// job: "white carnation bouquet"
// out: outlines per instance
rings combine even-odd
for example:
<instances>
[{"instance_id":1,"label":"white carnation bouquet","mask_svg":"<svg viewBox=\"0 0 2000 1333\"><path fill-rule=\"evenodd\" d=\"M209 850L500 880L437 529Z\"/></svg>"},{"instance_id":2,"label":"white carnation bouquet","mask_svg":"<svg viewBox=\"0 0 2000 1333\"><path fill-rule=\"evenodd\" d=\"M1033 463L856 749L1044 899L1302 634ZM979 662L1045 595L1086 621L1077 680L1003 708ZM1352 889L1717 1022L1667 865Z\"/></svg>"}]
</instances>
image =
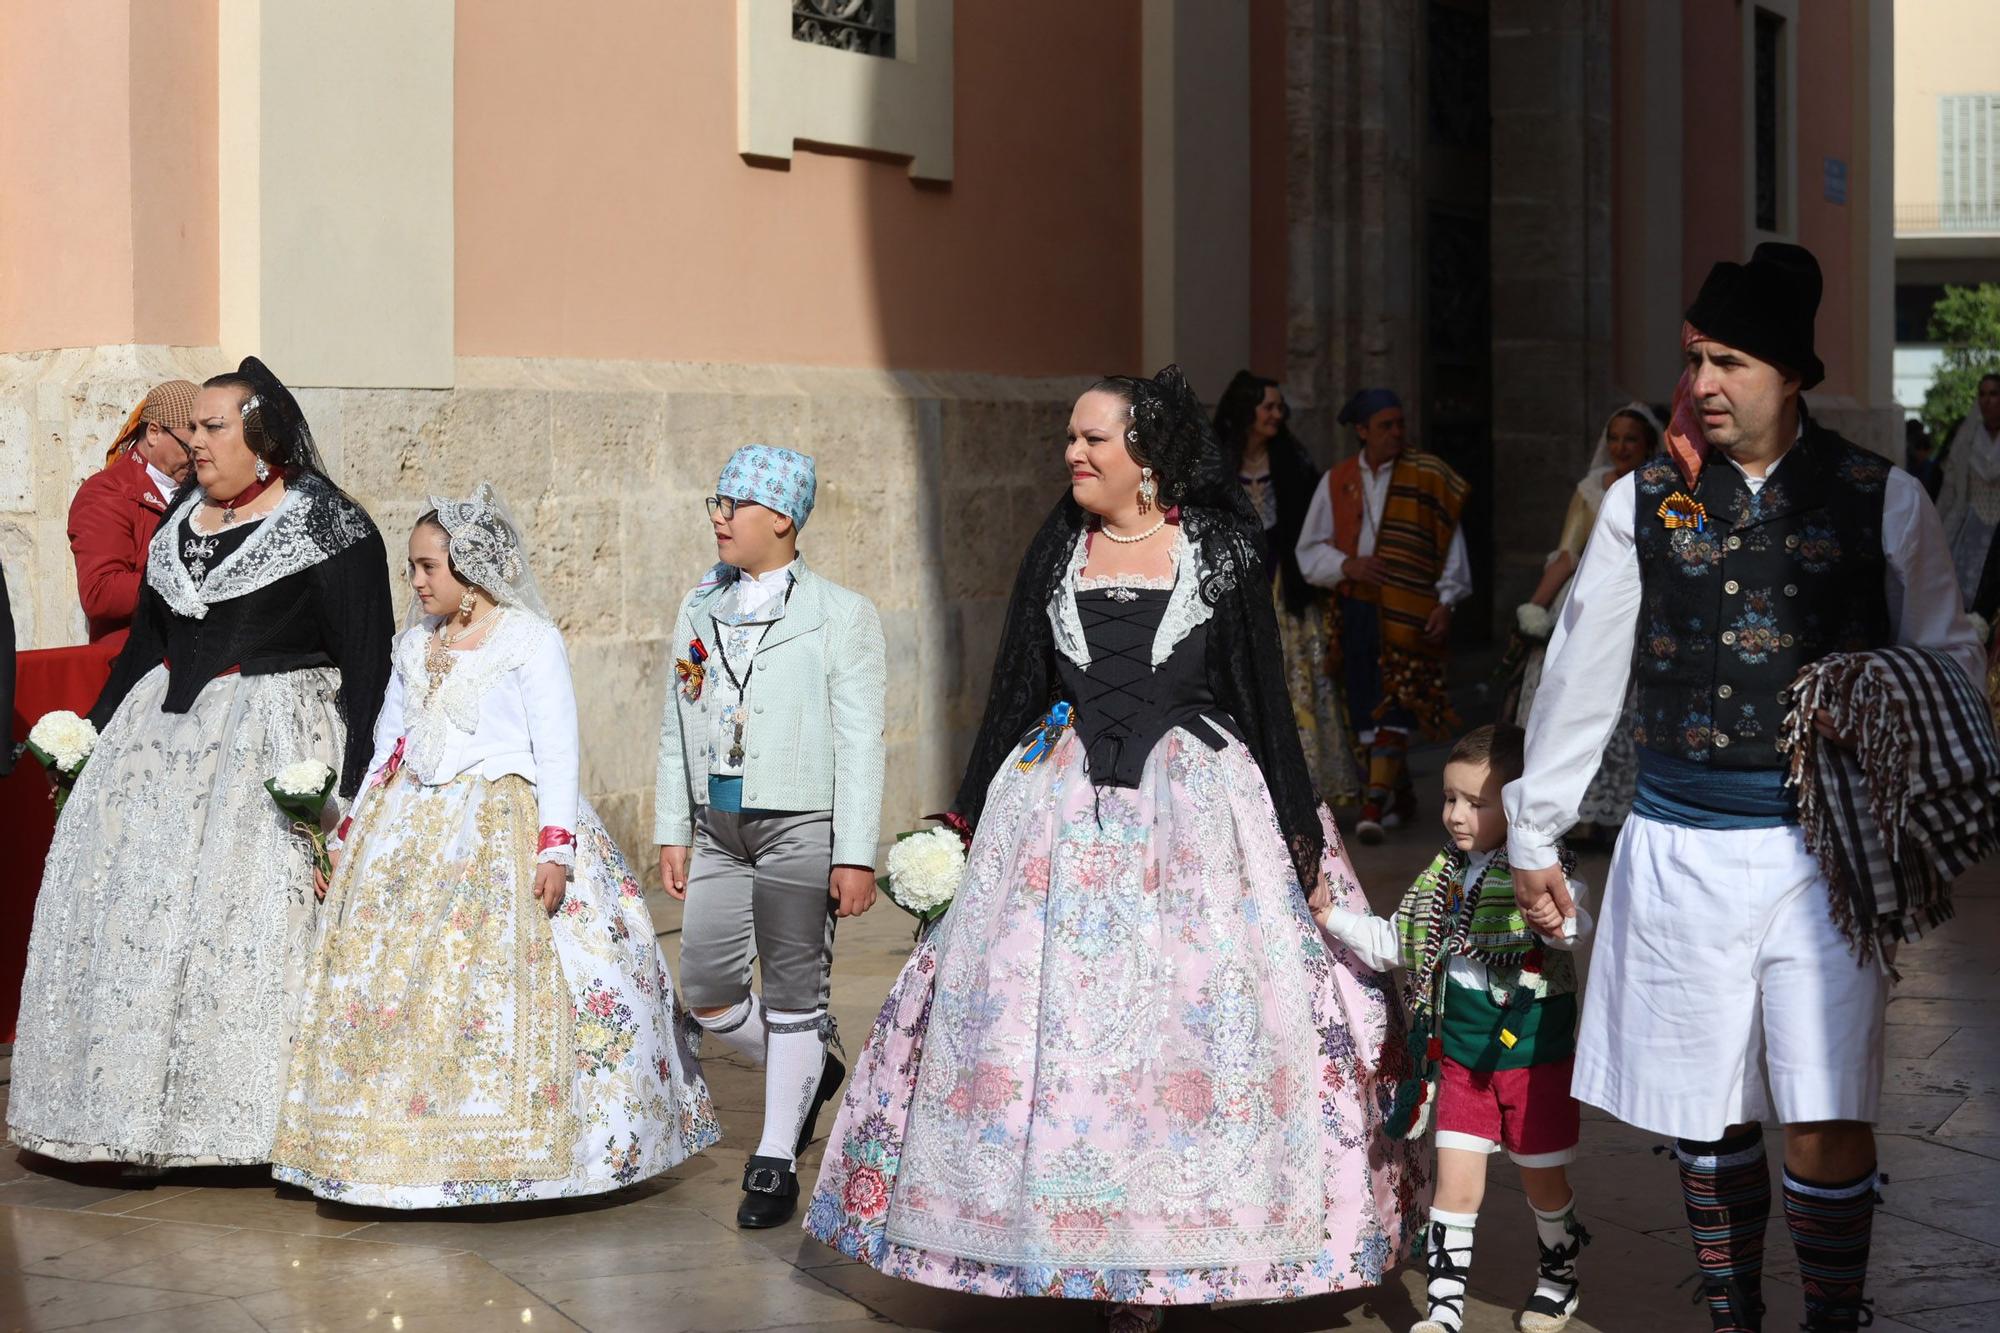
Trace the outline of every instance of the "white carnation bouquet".
<instances>
[{"instance_id":1,"label":"white carnation bouquet","mask_svg":"<svg viewBox=\"0 0 2000 1333\"><path fill-rule=\"evenodd\" d=\"M918 919L920 928L942 917L955 896L966 864L964 843L959 833L945 826L900 834L887 857L887 873L877 880L882 893L898 906Z\"/></svg>"},{"instance_id":2,"label":"white carnation bouquet","mask_svg":"<svg viewBox=\"0 0 2000 1333\"><path fill-rule=\"evenodd\" d=\"M46 714L33 725L26 743L27 751L47 769L54 790L53 799L58 815L67 800L76 778L97 744L98 734L93 724L73 711L57 710Z\"/></svg>"},{"instance_id":3,"label":"white carnation bouquet","mask_svg":"<svg viewBox=\"0 0 2000 1333\"><path fill-rule=\"evenodd\" d=\"M1535 640L1545 641L1551 637L1555 622L1553 613L1548 609L1530 602L1521 604L1517 609L1516 616L1517 627L1523 636Z\"/></svg>"},{"instance_id":4,"label":"white carnation bouquet","mask_svg":"<svg viewBox=\"0 0 2000 1333\"><path fill-rule=\"evenodd\" d=\"M292 821L292 830L307 841L315 866L323 876L330 877L332 869L323 822L324 810L331 799L337 776L330 766L320 760L302 760L286 766L264 784L278 806Z\"/></svg>"}]
</instances>

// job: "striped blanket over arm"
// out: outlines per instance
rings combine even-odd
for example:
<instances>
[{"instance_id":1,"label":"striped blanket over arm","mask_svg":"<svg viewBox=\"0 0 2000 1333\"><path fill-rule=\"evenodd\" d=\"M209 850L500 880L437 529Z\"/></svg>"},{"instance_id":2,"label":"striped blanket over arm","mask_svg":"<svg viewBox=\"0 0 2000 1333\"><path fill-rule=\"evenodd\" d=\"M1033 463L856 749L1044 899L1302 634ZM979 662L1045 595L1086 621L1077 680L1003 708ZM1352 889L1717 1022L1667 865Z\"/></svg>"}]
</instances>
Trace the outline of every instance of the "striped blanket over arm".
<instances>
[{"instance_id":1,"label":"striped blanket over arm","mask_svg":"<svg viewBox=\"0 0 2000 1333\"><path fill-rule=\"evenodd\" d=\"M1796 679L1780 745L1790 756L1787 783L1795 789L1802 832L1829 883L1832 915L1862 962L1884 960L1881 948L1893 941L1912 940L1951 916L1951 881L2000 844L2000 747L1985 699L1950 658L1927 648L1899 647L1869 652L1831 655L1805 668ZM1823 710L1837 733L1855 739L1851 752L1823 738L1813 724Z\"/></svg>"}]
</instances>

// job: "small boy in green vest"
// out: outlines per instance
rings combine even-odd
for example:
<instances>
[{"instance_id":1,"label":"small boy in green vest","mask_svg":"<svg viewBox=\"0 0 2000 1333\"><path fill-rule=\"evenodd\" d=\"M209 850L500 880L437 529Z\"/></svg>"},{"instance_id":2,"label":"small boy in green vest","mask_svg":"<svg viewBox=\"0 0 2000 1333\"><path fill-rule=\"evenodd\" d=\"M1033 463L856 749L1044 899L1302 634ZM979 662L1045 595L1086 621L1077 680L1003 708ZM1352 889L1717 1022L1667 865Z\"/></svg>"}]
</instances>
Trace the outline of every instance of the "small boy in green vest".
<instances>
[{"instance_id":1,"label":"small boy in green vest","mask_svg":"<svg viewBox=\"0 0 2000 1333\"><path fill-rule=\"evenodd\" d=\"M1434 1118L1438 1151L1437 1182L1426 1248L1428 1313L1411 1333L1460 1333L1475 1221L1485 1191L1487 1155L1505 1149L1520 1167L1541 1250L1538 1281L1519 1318L1523 1333L1552 1333L1568 1324L1580 1301L1575 1261L1589 1237L1578 1223L1565 1165L1573 1159L1580 1135L1580 1107L1570 1093L1577 1015L1576 978L1570 952L1590 921L1581 908L1559 936L1541 936L1524 920L1515 901L1506 855L1507 829L1500 791L1524 769L1524 733L1517 727L1484 726L1458 740L1444 768L1443 820L1450 842L1413 885L1391 919L1331 906L1322 921L1330 933L1377 971L1401 966L1409 971L1414 1076L1404 1083L1386 1129L1399 1137L1415 1136ZM1572 899L1581 904L1582 885L1571 882Z\"/></svg>"}]
</instances>

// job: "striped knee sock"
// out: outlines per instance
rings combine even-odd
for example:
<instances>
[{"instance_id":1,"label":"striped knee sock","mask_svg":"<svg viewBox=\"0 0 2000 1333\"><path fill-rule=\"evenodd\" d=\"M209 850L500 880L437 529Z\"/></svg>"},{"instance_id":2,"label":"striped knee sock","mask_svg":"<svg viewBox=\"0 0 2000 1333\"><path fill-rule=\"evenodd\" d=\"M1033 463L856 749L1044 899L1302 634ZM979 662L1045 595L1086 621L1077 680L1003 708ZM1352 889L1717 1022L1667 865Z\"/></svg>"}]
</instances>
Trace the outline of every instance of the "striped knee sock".
<instances>
[{"instance_id":1,"label":"striped knee sock","mask_svg":"<svg viewBox=\"0 0 2000 1333\"><path fill-rule=\"evenodd\" d=\"M1735 1137L1714 1142L1677 1141L1676 1148L1684 1199L1713 1328L1718 1333L1759 1333L1763 1311L1761 1292L1765 1228L1771 1211L1770 1182L1761 1131L1753 1128Z\"/></svg>"},{"instance_id":2,"label":"striped knee sock","mask_svg":"<svg viewBox=\"0 0 2000 1333\"><path fill-rule=\"evenodd\" d=\"M1386 810L1392 802L1403 781L1408 743L1408 735L1398 730L1385 727L1378 729L1370 748L1367 783L1367 800Z\"/></svg>"},{"instance_id":3,"label":"striped knee sock","mask_svg":"<svg viewBox=\"0 0 2000 1333\"><path fill-rule=\"evenodd\" d=\"M1852 1330L1861 1326L1864 1287L1870 1252L1877 1172L1872 1166L1863 1176L1846 1182L1827 1184L1803 1180L1787 1168L1784 1174L1784 1208L1799 1264L1808 1330Z\"/></svg>"}]
</instances>

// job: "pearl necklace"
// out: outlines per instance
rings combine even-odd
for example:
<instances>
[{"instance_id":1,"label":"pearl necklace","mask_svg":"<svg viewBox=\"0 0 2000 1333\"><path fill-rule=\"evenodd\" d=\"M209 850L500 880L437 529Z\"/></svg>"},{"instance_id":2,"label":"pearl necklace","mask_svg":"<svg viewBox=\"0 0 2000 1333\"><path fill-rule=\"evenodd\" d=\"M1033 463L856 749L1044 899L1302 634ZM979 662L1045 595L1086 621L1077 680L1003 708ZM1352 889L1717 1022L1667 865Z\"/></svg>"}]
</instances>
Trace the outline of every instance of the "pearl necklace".
<instances>
[{"instance_id":1,"label":"pearl necklace","mask_svg":"<svg viewBox=\"0 0 2000 1333\"><path fill-rule=\"evenodd\" d=\"M1112 531L1107 527L1100 526L1099 531L1108 539L1121 544L1131 544L1143 541L1157 534L1166 526L1167 522L1164 514L1152 527L1143 532L1129 536L1122 536Z\"/></svg>"},{"instance_id":2,"label":"pearl necklace","mask_svg":"<svg viewBox=\"0 0 2000 1333\"><path fill-rule=\"evenodd\" d=\"M495 605L492 609L467 625L463 630L455 634L451 633L448 625L441 625L438 632L438 637L446 647L455 645L469 638L496 615L501 610L500 606Z\"/></svg>"}]
</instances>

